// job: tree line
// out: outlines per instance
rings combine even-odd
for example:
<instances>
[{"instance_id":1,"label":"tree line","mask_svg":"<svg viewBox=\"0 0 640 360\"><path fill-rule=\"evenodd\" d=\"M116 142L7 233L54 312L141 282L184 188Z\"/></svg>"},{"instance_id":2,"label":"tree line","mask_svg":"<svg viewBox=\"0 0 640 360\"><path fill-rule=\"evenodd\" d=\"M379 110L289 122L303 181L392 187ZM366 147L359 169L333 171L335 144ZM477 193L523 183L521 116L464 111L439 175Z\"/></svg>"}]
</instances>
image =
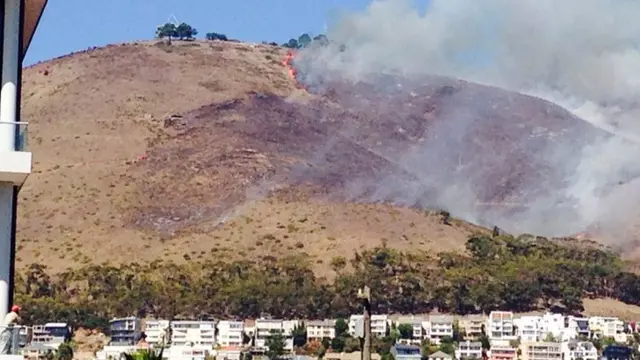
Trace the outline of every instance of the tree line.
<instances>
[{"instance_id":1,"label":"tree line","mask_svg":"<svg viewBox=\"0 0 640 360\"><path fill-rule=\"evenodd\" d=\"M298 318L315 319L345 317L361 311L354 293L365 283L373 289L373 313L426 313L436 309L446 313L466 314L504 310L522 312L558 306L568 313L583 311L582 297L612 297L631 304L640 304L640 277L625 270L619 256L605 249L581 245L574 241L559 241L525 235L519 237L477 235L469 238L466 244L467 253L444 252L436 254L420 251L399 251L383 244L371 249L355 253L351 259L337 257L330 260L335 276L331 281L314 275L311 259L301 256L227 262L213 260L178 264L159 260L144 264L134 263L119 265L92 265L66 271L52 276L45 265L35 263L17 275L15 296L24 309L24 317L28 322L67 321L73 325L97 328L105 326L106 320L115 316L151 316L162 318L213 316L217 318L256 318L267 314L277 318Z\"/></svg>"},{"instance_id":2,"label":"tree line","mask_svg":"<svg viewBox=\"0 0 640 360\"><path fill-rule=\"evenodd\" d=\"M178 25L171 23L166 23L156 28L155 37L161 39L166 39L171 40L175 39L180 40L194 40L196 35L198 35L198 30L190 25L183 22ZM326 35L322 34L312 37L309 34L305 33L296 38L292 38L287 42L279 45L280 46L293 49L301 49L313 43L316 44L325 45L329 43L329 41ZM225 34L214 32L209 32L205 34L205 38L208 40L231 41ZM263 44L269 44L277 47L279 43L263 41Z\"/></svg>"}]
</instances>

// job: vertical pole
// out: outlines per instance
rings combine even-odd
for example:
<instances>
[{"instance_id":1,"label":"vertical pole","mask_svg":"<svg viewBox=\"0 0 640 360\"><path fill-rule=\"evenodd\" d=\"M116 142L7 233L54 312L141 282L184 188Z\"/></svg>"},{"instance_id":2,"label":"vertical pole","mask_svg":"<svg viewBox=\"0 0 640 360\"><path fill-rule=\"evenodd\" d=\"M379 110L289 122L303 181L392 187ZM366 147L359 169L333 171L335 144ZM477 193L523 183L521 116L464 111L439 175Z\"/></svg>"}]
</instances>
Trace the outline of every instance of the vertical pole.
<instances>
[{"instance_id":1,"label":"vertical pole","mask_svg":"<svg viewBox=\"0 0 640 360\"><path fill-rule=\"evenodd\" d=\"M0 92L0 153L15 151L17 112L17 95L19 84L20 42L22 6L23 0L4 0L2 60L2 86ZM12 278L15 231L15 189L13 185L0 185L0 319L4 318L9 309L12 295Z\"/></svg>"},{"instance_id":2,"label":"vertical pole","mask_svg":"<svg viewBox=\"0 0 640 360\"><path fill-rule=\"evenodd\" d=\"M369 287L365 285L364 288L359 290L358 294L358 298L362 300L363 308L363 326L364 338L361 355L362 360L371 360L372 335L371 332L371 291Z\"/></svg>"},{"instance_id":3,"label":"vertical pole","mask_svg":"<svg viewBox=\"0 0 640 360\"><path fill-rule=\"evenodd\" d=\"M372 337L371 330L371 305L369 299L364 300L364 314L363 318L364 326L364 333L365 339L364 337L363 356L363 360L371 360Z\"/></svg>"}]
</instances>

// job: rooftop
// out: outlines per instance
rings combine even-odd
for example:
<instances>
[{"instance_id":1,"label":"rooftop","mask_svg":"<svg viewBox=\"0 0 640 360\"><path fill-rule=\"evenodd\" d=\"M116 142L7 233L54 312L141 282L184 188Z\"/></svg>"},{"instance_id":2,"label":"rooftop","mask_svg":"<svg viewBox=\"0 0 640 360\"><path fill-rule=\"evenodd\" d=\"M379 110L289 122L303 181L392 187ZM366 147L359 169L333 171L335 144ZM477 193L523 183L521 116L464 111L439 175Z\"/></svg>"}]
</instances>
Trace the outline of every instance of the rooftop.
<instances>
[{"instance_id":1,"label":"rooftop","mask_svg":"<svg viewBox=\"0 0 640 360\"><path fill-rule=\"evenodd\" d=\"M22 57L24 57L32 39L41 17L45 8L47 4L48 0L25 0L24 18L23 29L23 44Z\"/></svg>"}]
</instances>

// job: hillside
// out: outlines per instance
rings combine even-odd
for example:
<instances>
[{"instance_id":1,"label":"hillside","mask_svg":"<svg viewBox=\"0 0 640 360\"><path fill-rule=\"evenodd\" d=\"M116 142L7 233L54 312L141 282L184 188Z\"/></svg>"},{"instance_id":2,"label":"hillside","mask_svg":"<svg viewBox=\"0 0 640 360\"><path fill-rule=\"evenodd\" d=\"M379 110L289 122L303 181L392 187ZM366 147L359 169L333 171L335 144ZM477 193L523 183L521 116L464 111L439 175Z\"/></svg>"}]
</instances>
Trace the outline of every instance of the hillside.
<instances>
[{"instance_id":1,"label":"hillside","mask_svg":"<svg viewBox=\"0 0 640 360\"><path fill-rule=\"evenodd\" d=\"M302 91L283 65L284 50L273 46L200 41L170 44L154 42L108 46L74 54L30 67L24 71L23 117L30 122L30 145L35 155L34 173L21 193L19 229L19 265L41 262L56 272L70 266L107 262L118 263L154 260L252 259L298 253L311 256L317 272L326 273L332 258L384 243L401 250L460 251L469 235L483 229L458 220L446 225L441 215L423 210L456 200L451 213L490 227L502 219L522 219L527 210L490 204L526 204L561 186L564 175L557 164L584 143L605 135L550 102L497 89L450 79L430 78L398 84L391 79L353 85L343 82L328 82L322 90ZM544 149L562 150L559 156L547 157L535 155ZM567 213L548 213L549 228L560 215L567 220ZM468 179L469 187L461 186L457 179ZM564 212L572 206L554 204ZM573 163L561 168L570 172Z\"/></svg>"},{"instance_id":2,"label":"hillside","mask_svg":"<svg viewBox=\"0 0 640 360\"><path fill-rule=\"evenodd\" d=\"M468 82L431 77L399 84L398 79L378 79L370 83L325 82L323 87L301 90L282 63L285 51L272 46L200 41L170 44L151 42L107 46L73 54L30 67L24 71L23 118L30 122L30 146L35 155L34 172L20 194L18 263L23 273L34 263L46 265L47 271L61 272L70 266L81 270L63 273L55 287L45 275L34 276L47 284L41 287L24 286L27 299L43 301L33 319L57 313L45 300L53 296L63 304L84 293L101 298L110 315L117 314L122 304L136 303L140 311L174 311L172 292L161 284L183 284L184 277L208 283L207 273L233 273L236 266L261 275L266 268L284 277L272 280L289 289L292 269L305 274L307 264L271 263L295 255L305 255L316 277L309 286L309 307L327 291L325 279L337 279L330 287L338 300L369 272L350 274L336 271L337 261L385 243L386 249L402 250L395 258L408 260L406 281L411 282L417 268L426 281L442 284L442 293L424 293L433 303L449 291L450 281L467 281L465 273L446 266L467 267L467 260L452 258L447 266L434 257L438 252L463 252L471 233L489 233L485 228L454 218L461 215L487 227L502 219L517 219L527 214L527 203L562 187L563 172L576 165L564 158L590 140L607 136L550 102ZM636 279L618 275L618 263L571 242L567 253L580 259L566 275L535 273L565 262L555 246L549 252L558 255L553 264L539 264L538 243L525 243L532 279L552 279L562 285L562 293L546 287L529 297L527 306L515 301L506 305L516 311L536 309L538 299L573 303L579 290L591 297L632 298ZM263 309L279 304L279 290L257 289L251 277L220 284L223 296L264 292ZM602 287L573 283L573 275L587 271L592 256L602 256L614 265ZM514 258L496 268L480 262L477 274L496 271L486 281L521 283L512 273L501 273L500 266L512 272L520 261L517 247L507 249ZM387 304L389 310L405 311L412 306L421 312L435 307L471 309L457 298L442 304ZM105 282L79 292L74 281L102 278ZM558 212L547 214L549 219L569 218L571 206L558 205ZM585 302L586 312L601 313L602 301L593 299ZM454 199L459 208L450 208L452 219L436 209ZM204 307L234 314L245 305L223 309L213 302ZM161 296L164 303L154 310L147 307L154 296ZM124 283L134 273L140 295ZM553 157L535 156L542 149L559 149ZM480 303L479 297L472 306L500 306L499 302ZM631 304L619 310L629 315L638 311ZM475 284L478 295L488 291L481 282ZM117 290L125 301L105 296ZM190 263L208 264L194 273ZM614 282L625 288L616 292L607 285ZM116 268L88 266L110 262ZM197 306L201 294L189 294ZM436 276L432 266L445 266ZM107 273L116 278L116 285L107 280ZM457 186L466 178L470 187ZM174 260L178 265L154 261ZM341 304L346 312L354 304ZM256 261L250 266L239 260ZM227 269L220 262L233 263Z\"/></svg>"},{"instance_id":3,"label":"hillside","mask_svg":"<svg viewBox=\"0 0 640 360\"><path fill-rule=\"evenodd\" d=\"M30 146L35 155L34 172L20 194L18 266L40 261L56 272L69 266L91 263L143 261L160 258L181 261L185 259L256 257L301 251L317 258L319 271L334 255L349 254L359 247L377 245L384 238L394 247L445 250L461 248L473 226L445 226L438 216L425 215L424 211L378 205L299 201L281 197L257 198L243 206L240 218L231 216L224 226L215 227L224 211L211 213L196 227L180 227L179 232L169 233L143 225L154 222L153 213L168 217L161 207L168 203L177 209L190 204L215 205L222 195L238 196L247 182L241 166L254 173L264 170L266 165L260 155L245 151L249 146L243 138L230 136L224 142L204 143L182 141L165 128L165 121L173 115L236 99L246 99L249 92L263 92L283 97L300 93L282 65L283 50L269 46L228 43L174 43L170 46L151 42L108 46L70 55L33 66L24 71L23 117L30 122L29 132ZM184 171L185 161L177 147L198 147L200 157L212 163L200 173ZM168 221L183 215L176 213Z\"/></svg>"}]
</instances>

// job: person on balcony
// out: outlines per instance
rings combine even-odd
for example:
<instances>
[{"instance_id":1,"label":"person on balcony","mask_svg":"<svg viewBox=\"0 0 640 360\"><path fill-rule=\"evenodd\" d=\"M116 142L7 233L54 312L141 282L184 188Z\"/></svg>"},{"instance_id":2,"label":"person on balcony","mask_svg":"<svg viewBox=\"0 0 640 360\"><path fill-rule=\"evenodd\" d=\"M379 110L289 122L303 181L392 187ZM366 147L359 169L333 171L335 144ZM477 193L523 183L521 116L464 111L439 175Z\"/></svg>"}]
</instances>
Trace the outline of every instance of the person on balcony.
<instances>
[{"instance_id":1,"label":"person on balcony","mask_svg":"<svg viewBox=\"0 0 640 360\"><path fill-rule=\"evenodd\" d=\"M10 312L5 316L0 333L0 354L6 355L11 353L14 326L20 322L20 318L19 314L21 310L21 307L17 305L13 305Z\"/></svg>"}]
</instances>

